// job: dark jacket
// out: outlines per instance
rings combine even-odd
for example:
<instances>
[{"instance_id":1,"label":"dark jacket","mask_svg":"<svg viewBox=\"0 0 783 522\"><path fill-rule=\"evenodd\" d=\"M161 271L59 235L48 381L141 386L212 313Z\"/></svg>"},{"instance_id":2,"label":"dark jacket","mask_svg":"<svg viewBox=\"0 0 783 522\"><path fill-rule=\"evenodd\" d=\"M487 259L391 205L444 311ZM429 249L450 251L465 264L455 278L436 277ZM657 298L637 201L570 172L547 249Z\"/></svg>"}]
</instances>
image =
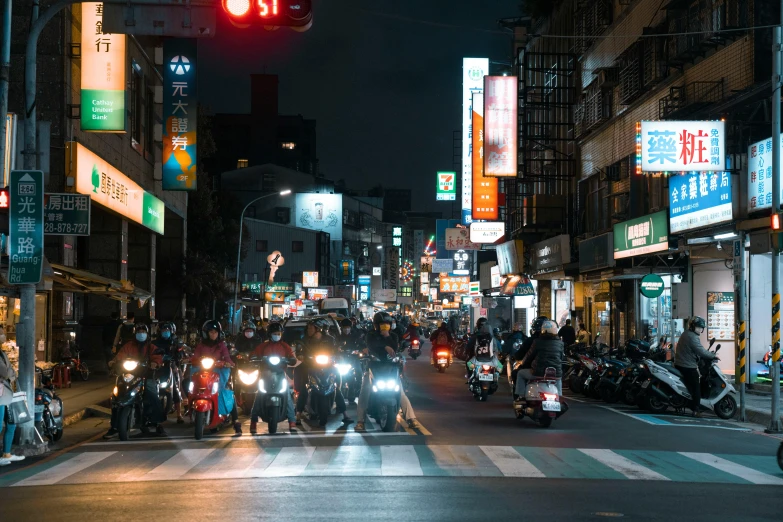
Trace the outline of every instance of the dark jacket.
<instances>
[{"instance_id":1,"label":"dark jacket","mask_svg":"<svg viewBox=\"0 0 783 522\"><path fill-rule=\"evenodd\" d=\"M340 334L337 338L337 342L340 349L349 352L356 350L360 350L364 348L363 343L363 337L361 333L352 328L350 333L348 335Z\"/></svg>"},{"instance_id":2,"label":"dark jacket","mask_svg":"<svg viewBox=\"0 0 783 522\"><path fill-rule=\"evenodd\" d=\"M534 376L544 376L547 368L551 367L555 368L557 377L562 377L562 370L564 346L563 342L555 336L551 335L542 335L532 343L532 346L524 358L522 363L523 369L529 364Z\"/></svg>"},{"instance_id":3,"label":"dark jacket","mask_svg":"<svg viewBox=\"0 0 783 522\"><path fill-rule=\"evenodd\" d=\"M559 330L558 335L562 340L565 346L570 346L576 343L576 333L574 328L570 325L566 325Z\"/></svg>"},{"instance_id":4,"label":"dark jacket","mask_svg":"<svg viewBox=\"0 0 783 522\"><path fill-rule=\"evenodd\" d=\"M476 356L476 350L477 346L483 342L487 342L491 345L493 338L491 334L483 333L479 333L471 336L468 342L467 349L467 354L468 360Z\"/></svg>"},{"instance_id":5,"label":"dark jacket","mask_svg":"<svg viewBox=\"0 0 783 522\"><path fill-rule=\"evenodd\" d=\"M240 353L247 354L253 351L258 346L263 343L263 339L262 339L255 335L251 338L245 337L244 333L242 332L236 337L234 345L236 349Z\"/></svg>"},{"instance_id":6,"label":"dark jacket","mask_svg":"<svg viewBox=\"0 0 783 522\"><path fill-rule=\"evenodd\" d=\"M513 355L511 353L514 343L518 341L523 342L526 338L522 332L514 332L502 343L502 352L509 355Z\"/></svg>"},{"instance_id":7,"label":"dark jacket","mask_svg":"<svg viewBox=\"0 0 783 522\"><path fill-rule=\"evenodd\" d=\"M158 355L162 357L167 355L174 361L178 363L180 358L178 349L180 345L178 338L173 336L168 339L164 339L161 337L153 341L152 340L153 355Z\"/></svg>"},{"instance_id":8,"label":"dark jacket","mask_svg":"<svg viewBox=\"0 0 783 522\"><path fill-rule=\"evenodd\" d=\"M699 335L692 331L688 330L681 335L677 344L675 353L674 362L675 366L686 368L698 368L698 364L700 357L710 362L717 356L705 349L701 344Z\"/></svg>"},{"instance_id":9,"label":"dark jacket","mask_svg":"<svg viewBox=\"0 0 783 522\"><path fill-rule=\"evenodd\" d=\"M367 335L367 347L369 350L370 354L382 360L386 360L388 354L384 347L389 346L397 351L399 348L399 344L398 339L395 335L391 334L387 337L382 336L379 332L372 332Z\"/></svg>"},{"instance_id":10,"label":"dark jacket","mask_svg":"<svg viewBox=\"0 0 783 522\"><path fill-rule=\"evenodd\" d=\"M513 356L514 360L523 361L521 368L524 369L529 369L532 361L524 361L524 360L531 349L533 344L538 337L538 335L534 335L525 339L521 346Z\"/></svg>"}]
</instances>

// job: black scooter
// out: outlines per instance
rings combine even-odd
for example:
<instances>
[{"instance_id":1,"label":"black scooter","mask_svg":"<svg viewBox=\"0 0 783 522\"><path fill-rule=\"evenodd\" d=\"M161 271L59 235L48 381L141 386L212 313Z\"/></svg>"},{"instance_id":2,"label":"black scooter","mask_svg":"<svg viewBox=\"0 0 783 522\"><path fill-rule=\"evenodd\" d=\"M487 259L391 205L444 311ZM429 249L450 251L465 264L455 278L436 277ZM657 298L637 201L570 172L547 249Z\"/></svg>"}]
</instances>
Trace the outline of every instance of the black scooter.
<instances>
[{"instance_id":1,"label":"black scooter","mask_svg":"<svg viewBox=\"0 0 783 522\"><path fill-rule=\"evenodd\" d=\"M289 398L288 380L285 371L287 361L275 355L261 358L250 358L251 363L260 363L261 374L258 383L258 397L260 408L259 414L263 422L267 423L269 434L276 434L279 421L285 417Z\"/></svg>"},{"instance_id":2,"label":"black scooter","mask_svg":"<svg viewBox=\"0 0 783 522\"><path fill-rule=\"evenodd\" d=\"M61 399L56 393L52 385L51 378L43 374L40 369L36 368L36 372L42 374L41 380L42 384L41 388L35 388L35 408L34 413L35 421L35 425L41 429L41 433L51 442L57 442L63 437L63 404Z\"/></svg>"},{"instance_id":3,"label":"black scooter","mask_svg":"<svg viewBox=\"0 0 783 522\"><path fill-rule=\"evenodd\" d=\"M400 409L401 401L401 390L402 384L400 376L400 363L402 359L398 356L384 360L377 359L369 364L369 376L372 393L371 393L367 411L368 415L377 421L384 432L391 432L396 430L397 424L397 415Z\"/></svg>"},{"instance_id":4,"label":"black scooter","mask_svg":"<svg viewBox=\"0 0 783 522\"><path fill-rule=\"evenodd\" d=\"M335 367L334 356L324 353L319 353L311 358L311 364L309 372L307 385L308 389L308 398L312 409L318 417L319 425L325 427L334 402L339 379L339 374Z\"/></svg>"},{"instance_id":5,"label":"black scooter","mask_svg":"<svg viewBox=\"0 0 783 522\"><path fill-rule=\"evenodd\" d=\"M118 410L117 427L119 439L126 442L129 438L130 431L138 426L143 433L148 433L150 424L147 420L148 413L144 407L143 400L148 382L153 384L158 381L151 379L146 379L147 367L146 362L127 359L119 364L120 368L115 367L114 371L117 375L116 383L111 398L111 407ZM159 390L155 390L157 396Z\"/></svg>"}]
</instances>

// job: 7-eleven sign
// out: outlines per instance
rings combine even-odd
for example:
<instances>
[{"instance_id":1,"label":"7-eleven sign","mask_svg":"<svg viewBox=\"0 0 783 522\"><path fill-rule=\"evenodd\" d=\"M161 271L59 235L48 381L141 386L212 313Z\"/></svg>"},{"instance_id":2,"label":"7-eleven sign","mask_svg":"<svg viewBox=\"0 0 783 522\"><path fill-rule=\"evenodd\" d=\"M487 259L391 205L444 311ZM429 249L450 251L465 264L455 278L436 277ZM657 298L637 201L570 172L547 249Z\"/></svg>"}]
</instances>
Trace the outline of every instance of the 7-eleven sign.
<instances>
[{"instance_id":1,"label":"7-eleven sign","mask_svg":"<svg viewBox=\"0 0 783 522\"><path fill-rule=\"evenodd\" d=\"M456 197L456 172L437 172L437 181L436 200L441 201L455 201Z\"/></svg>"}]
</instances>

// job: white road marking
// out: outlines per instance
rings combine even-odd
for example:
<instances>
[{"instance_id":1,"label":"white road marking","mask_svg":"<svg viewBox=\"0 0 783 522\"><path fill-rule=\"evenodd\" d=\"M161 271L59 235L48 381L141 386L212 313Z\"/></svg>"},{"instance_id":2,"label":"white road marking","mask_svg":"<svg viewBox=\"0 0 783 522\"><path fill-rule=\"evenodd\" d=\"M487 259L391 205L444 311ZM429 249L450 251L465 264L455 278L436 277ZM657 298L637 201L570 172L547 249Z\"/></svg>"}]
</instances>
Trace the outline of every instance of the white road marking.
<instances>
[{"instance_id":1,"label":"white road marking","mask_svg":"<svg viewBox=\"0 0 783 522\"><path fill-rule=\"evenodd\" d=\"M81 453L66 461L44 470L21 481L13 485L15 486L29 486L52 485L77 473L117 453L116 451L108 451L106 452L91 452Z\"/></svg>"},{"instance_id":2,"label":"white road marking","mask_svg":"<svg viewBox=\"0 0 783 522\"><path fill-rule=\"evenodd\" d=\"M596 405L600 408L631 418L643 422L647 424L659 426L660 425L645 419L639 416L627 413L620 411L608 406Z\"/></svg>"},{"instance_id":3,"label":"white road marking","mask_svg":"<svg viewBox=\"0 0 783 522\"><path fill-rule=\"evenodd\" d=\"M259 475L263 477L284 477L297 476L301 475L309 463L315 451L315 447L292 447L282 448L272 463Z\"/></svg>"},{"instance_id":4,"label":"white road marking","mask_svg":"<svg viewBox=\"0 0 783 522\"><path fill-rule=\"evenodd\" d=\"M197 465L214 451L214 447L209 449L183 449L169 459L139 478L138 480L148 481L153 480L175 480L179 478Z\"/></svg>"},{"instance_id":5,"label":"white road marking","mask_svg":"<svg viewBox=\"0 0 783 522\"><path fill-rule=\"evenodd\" d=\"M658 473L608 449L579 449L579 451L602 463L627 477L633 480L653 480L668 481L668 478Z\"/></svg>"},{"instance_id":6,"label":"white road marking","mask_svg":"<svg viewBox=\"0 0 783 522\"><path fill-rule=\"evenodd\" d=\"M765 485L783 485L783 479L770 475L761 472L708 453L678 452L682 455L730 474L737 476L754 484Z\"/></svg>"},{"instance_id":7,"label":"white road marking","mask_svg":"<svg viewBox=\"0 0 783 522\"><path fill-rule=\"evenodd\" d=\"M480 446L481 449L498 469L502 472L504 476L511 477L545 478L545 475L520 454L511 447L503 446Z\"/></svg>"},{"instance_id":8,"label":"white road marking","mask_svg":"<svg viewBox=\"0 0 783 522\"><path fill-rule=\"evenodd\" d=\"M381 446L381 474L384 476L423 476L423 472L418 457L413 446L406 445L402 446Z\"/></svg>"}]
</instances>

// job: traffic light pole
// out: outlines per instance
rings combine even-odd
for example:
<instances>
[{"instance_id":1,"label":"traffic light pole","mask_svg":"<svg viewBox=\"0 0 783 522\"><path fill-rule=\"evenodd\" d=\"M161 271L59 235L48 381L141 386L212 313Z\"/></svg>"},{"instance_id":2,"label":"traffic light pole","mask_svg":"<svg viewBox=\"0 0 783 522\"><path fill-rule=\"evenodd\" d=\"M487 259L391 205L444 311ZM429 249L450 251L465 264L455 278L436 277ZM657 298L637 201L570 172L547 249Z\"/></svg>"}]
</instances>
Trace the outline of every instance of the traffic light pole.
<instances>
[{"instance_id":1,"label":"traffic light pole","mask_svg":"<svg viewBox=\"0 0 783 522\"><path fill-rule=\"evenodd\" d=\"M0 41L0 114L5 119L8 112L8 100L10 73L11 19L12 21L12 0L3 0L3 5L2 14L3 20L0 37L3 41ZM5 153L12 154L15 151L6 151L6 132L9 132L4 121L0 127L0 184L10 174L5 171Z\"/></svg>"},{"instance_id":2,"label":"traffic light pole","mask_svg":"<svg viewBox=\"0 0 783 522\"><path fill-rule=\"evenodd\" d=\"M783 38L783 28L779 26L774 29L774 36L772 54L773 61L772 68L772 174L772 213L778 213L780 208L781 166L781 61ZM782 433L779 404L780 398L780 283L780 245L776 244L772 253L772 358L770 370L770 374L772 385L772 399L770 424L766 431L770 433ZM783 0L781 0L781 16L783 19Z\"/></svg>"}]
</instances>

